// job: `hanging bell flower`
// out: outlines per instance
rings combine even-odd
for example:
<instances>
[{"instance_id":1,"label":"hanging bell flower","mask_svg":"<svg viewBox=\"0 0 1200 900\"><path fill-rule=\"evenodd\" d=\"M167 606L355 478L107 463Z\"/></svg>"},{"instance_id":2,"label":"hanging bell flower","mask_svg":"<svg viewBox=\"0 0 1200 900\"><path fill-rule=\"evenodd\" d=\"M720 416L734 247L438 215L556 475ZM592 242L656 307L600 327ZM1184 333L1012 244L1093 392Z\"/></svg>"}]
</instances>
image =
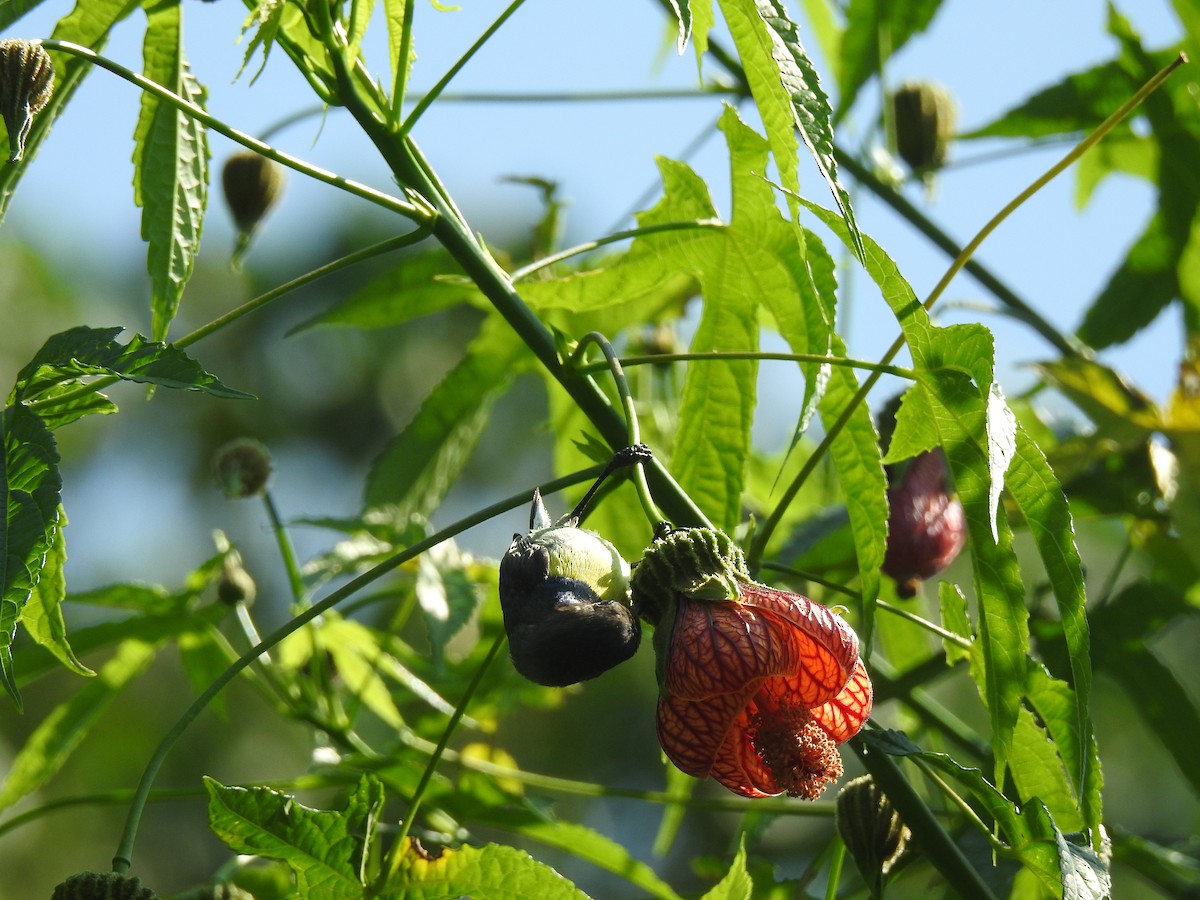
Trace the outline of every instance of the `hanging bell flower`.
<instances>
[{"instance_id":1,"label":"hanging bell flower","mask_svg":"<svg viewBox=\"0 0 1200 900\"><path fill-rule=\"evenodd\" d=\"M752 582L742 553L727 535L709 528L672 531L656 540L633 572L631 588L635 609L653 626L659 688L657 730L664 753L681 771L699 778L711 777L733 792L750 798L783 794L815 799L844 773L837 746L857 734L872 710L872 685L859 655L858 638L845 620L831 610L804 597Z\"/></svg>"},{"instance_id":2,"label":"hanging bell flower","mask_svg":"<svg viewBox=\"0 0 1200 900\"><path fill-rule=\"evenodd\" d=\"M0 112L3 116L8 134L10 151L9 162L14 163L22 159L26 142L36 114L48 104L53 92L54 71L51 58L39 42L14 39L0 40Z\"/></svg>"}]
</instances>

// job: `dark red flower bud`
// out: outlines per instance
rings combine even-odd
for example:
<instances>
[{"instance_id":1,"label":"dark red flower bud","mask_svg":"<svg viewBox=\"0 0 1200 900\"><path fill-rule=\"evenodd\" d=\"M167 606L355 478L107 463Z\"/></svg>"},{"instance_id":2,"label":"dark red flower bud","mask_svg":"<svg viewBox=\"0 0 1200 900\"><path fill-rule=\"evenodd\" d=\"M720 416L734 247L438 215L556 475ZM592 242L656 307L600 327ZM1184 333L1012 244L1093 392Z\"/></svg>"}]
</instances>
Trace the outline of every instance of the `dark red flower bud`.
<instances>
[{"instance_id":1,"label":"dark red flower bud","mask_svg":"<svg viewBox=\"0 0 1200 900\"><path fill-rule=\"evenodd\" d=\"M944 87L928 82L910 82L901 86L893 96L893 106L897 147L897 152L916 174L926 174L945 163L949 142L954 132L957 115L952 97Z\"/></svg>"},{"instance_id":2,"label":"dark red flower bud","mask_svg":"<svg viewBox=\"0 0 1200 900\"><path fill-rule=\"evenodd\" d=\"M914 596L921 582L939 574L956 558L965 544L966 526L963 507L952 491L945 457L940 448L922 453L909 461L888 469L893 482L888 491L889 512L887 545L882 571L896 581L897 593L905 598Z\"/></svg>"}]
</instances>

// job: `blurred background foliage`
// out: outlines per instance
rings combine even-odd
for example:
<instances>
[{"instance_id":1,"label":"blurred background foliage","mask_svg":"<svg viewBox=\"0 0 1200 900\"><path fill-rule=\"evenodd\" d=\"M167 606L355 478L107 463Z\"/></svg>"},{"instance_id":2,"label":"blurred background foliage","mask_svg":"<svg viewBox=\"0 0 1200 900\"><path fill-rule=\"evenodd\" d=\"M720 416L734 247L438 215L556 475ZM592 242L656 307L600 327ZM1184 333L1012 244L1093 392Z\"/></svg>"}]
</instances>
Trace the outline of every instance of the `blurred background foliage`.
<instances>
[{"instance_id":1,"label":"blurred background foliage","mask_svg":"<svg viewBox=\"0 0 1200 900\"><path fill-rule=\"evenodd\" d=\"M1104 766L1105 821L1114 840L1116 896L1184 896L1200 875L1200 769L1193 751L1200 736L1196 545L1200 458L1196 448L1200 264L1194 236L1200 192L1194 164L1200 133L1195 74L1187 70L1088 158L1055 201L1105 202L1101 181L1139 179L1153 189L1146 223L1104 206L1101 228L1118 234L1118 250L1102 260L1086 247L1063 249L1066 271L1086 260L1097 286L1069 317L1040 289L1032 305L1065 337L1118 353L1147 326L1154 339L1138 351L1157 382L1142 386L1065 357L1015 376L1017 362L1051 355L1021 323L996 329L1014 408L1050 457L1070 496L1088 579L1096 684L1093 713ZM374 461L463 355L485 319L469 302L396 323L378 300L391 292L452 291L439 257L410 285L403 283L431 250L374 260L311 285L196 348L204 367L259 401L233 402L199 395L165 398L134 384L114 387L120 417L92 416L61 432L70 601L117 582L153 584L202 608L216 599L215 531L228 536L257 585L256 622L266 632L291 616L289 586L261 503L226 500L213 484L212 454L231 439L249 435L269 446L274 461L272 491L303 561L341 562L324 554L372 552L358 513ZM743 836L752 861L786 886L770 896L816 895L805 879L829 841L828 807L815 805L817 817L734 811L721 789L703 784L665 860L653 855L663 807L615 795L598 798L483 775L449 762L425 803L445 813L443 838L460 839L459 821L478 820L470 836L523 844L596 897L640 896L638 889L569 852L533 842L531 822L487 821L488 809L544 809L612 837L682 893L699 894L722 875ZM305 802L334 808L342 781L325 748L352 755L329 730L277 714L259 686L240 682L187 734L157 784L188 786L151 804L140 837L137 872L164 894L206 882L230 857L205 823L202 774L226 783L294 782ZM580 689L553 691L523 683L504 661L453 747L464 754L474 742L502 749L527 772L635 791L664 789L663 767L650 718L656 687L649 652ZM959 14L961 3L839 4L810 0L802 5L847 141L842 152L865 176L855 195L895 191L932 215L963 203L979 221L992 210L952 166L935 174L935 194L888 155L877 59L906 70L937 54L935 17ZM143 262L134 255L65 252L45 238L49 213L24 207L0 233L0 377L6 384L49 335L73 324L145 323L147 290ZM1109 14L1109 54L1004 111L971 111L953 154L1041 148L1021 157L1035 173L1048 143L1079 137L1181 47L1200 60L1200 5L1175 0L1167 14L1176 38L1143 47L1132 24ZM128 792L156 743L222 656L222 642L199 640L159 651L148 671L116 696L51 782L9 812L97 791ZM571 445L580 425L540 379L516 366L511 388L498 397L445 498L428 511L433 528L583 464ZM230 231L211 224L176 325L180 335L319 263L395 233L379 214L310 214L286 201L238 272L226 266ZM499 622L493 565L527 517L520 509L462 534L455 570L483 604L466 637L443 648L415 608L420 567L405 566L351 619L405 642L389 650L455 702ZM109 802L74 805L0 832L0 871L22 873L0 884L0 897L46 896L66 872L106 867L129 797L118 793ZM840 584L858 572L833 472L819 469L789 512L775 559ZM806 442L783 463L800 381L766 364L760 376L766 424L757 426L744 509L761 517L811 445ZM488 243L511 268L544 252L559 215L596 222L590 209L560 211L533 185L506 185L523 214L499 213L493 184L480 204ZM920 733L928 708L960 725L961 743L930 748L986 754L987 716L966 678L937 677L910 704L881 703L877 716L890 726ZM17 641L26 712L0 714L0 772L49 713L80 688L77 675L47 665L40 650ZM689 282L665 286L633 327L610 329L627 349L664 337L686 346L698 318ZM630 370L650 444L668 456L681 366ZM880 615L878 680L939 652L939 642ZM1057 614L1043 582L1027 581L1036 651L1056 674L1067 670ZM842 275L859 354L867 358L883 338L860 307L872 300L861 272ZM1032 255L1071 239L1072 214L1058 210L1051 226L1032 220L1009 242ZM594 522L636 558L649 532L620 527L633 501L624 486ZM367 739L391 743L388 702L346 690ZM402 726L424 740L437 737L442 715L398 690ZM898 872L888 896L924 896L932 878L919 861ZM71 635L122 617L101 605L68 604ZM973 283L941 311L943 322L975 320L982 290ZM859 207L862 224L909 272L904 248L880 237L881 209L872 198ZM415 749L386 773L393 787L412 788L424 760ZM1030 277L1001 248L996 271L1023 287L1047 268L1044 260ZM938 598L930 587L907 608L938 621ZM1024 572L1039 572L1027 533L1017 535ZM840 596L811 581L792 586L830 604ZM376 533L400 543L408 521L379 523ZM631 174L620 187L622 205L634 202L641 181ZM963 850L987 869L989 848L969 840ZM961 560L942 579L969 583L968 565ZM280 658L300 670L313 659L294 649ZM303 218L303 239L271 241L272 227L292 236ZM730 84L730 73L705 64L709 81ZM1032 32L1038 11L1012 12ZM648 52L631 63L639 73L654 64ZM108 657L103 651L81 658L95 669ZM565 497L550 498L552 514L569 508Z\"/></svg>"}]
</instances>

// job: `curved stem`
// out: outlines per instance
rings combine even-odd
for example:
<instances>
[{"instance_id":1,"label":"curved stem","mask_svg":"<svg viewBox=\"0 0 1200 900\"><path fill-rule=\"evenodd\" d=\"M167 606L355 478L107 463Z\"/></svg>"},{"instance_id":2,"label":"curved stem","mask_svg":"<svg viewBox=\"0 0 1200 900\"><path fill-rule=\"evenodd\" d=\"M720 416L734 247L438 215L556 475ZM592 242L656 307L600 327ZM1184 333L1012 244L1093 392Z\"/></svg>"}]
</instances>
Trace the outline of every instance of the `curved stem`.
<instances>
[{"instance_id":1,"label":"curved stem","mask_svg":"<svg viewBox=\"0 0 1200 900\"><path fill-rule=\"evenodd\" d=\"M400 138L408 134L424 112L439 96L453 78L491 37L523 4L526 0L513 0L499 16L421 99L405 119L398 132Z\"/></svg>"},{"instance_id":2,"label":"curved stem","mask_svg":"<svg viewBox=\"0 0 1200 900\"><path fill-rule=\"evenodd\" d=\"M635 405L619 359L607 338L599 332L590 332L581 339L569 362L570 366L577 368L584 358L588 344L593 343L600 349L606 360L622 403L627 425L628 445L632 447L641 444L640 429ZM641 461L634 463L633 478L641 504L652 525L656 526L666 519L653 501Z\"/></svg>"},{"instance_id":3,"label":"curved stem","mask_svg":"<svg viewBox=\"0 0 1200 900\"><path fill-rule=\"evenodd\" d=\"M267 489L262 495L266 511L283 561L294 603L301 605L304 601L304 587L295 553L289 536L275 504L271 492Z\"/></svg>"},{"instance_id":4,"label":"curved stem","mask_svg":"<svg viewBox=\"0 0 1200 900\"><path fill-rule=\"evenodd\" d=\"M416 222L428 223L434 214L425 203L405 201L313 165L275 148L252 136L229 126L196 104L176 94L163 86L132 71L86 47L66 41L46 39L41 42L45 47L83 58L167 102L182 112L228 138L264 156L303 174L348 192Z\"/></svg>"},{"instance_id":5,"label":"curved stem","mask_svg":"<svg viewBox=\"0 0 1200 900\"><path fill-rule=\"evenodd\" d=\"M647 355L624 356L619 360L624 367L648 365L659 365L680 361L750 360L767 361L808 362L847 367L896 376L914 381L917 376L914 370L902 367L847 358L824 355L757 351L710 351ZM604 367L598 364L579 365L578 372L594 372Z\"/></svg>"},{"instance_id":6,"label":"curved stem","mask_svg":"<svg viewBox=\"0 0 1200 900\"><path fill-rule=\"evenodd\" d=\"M605 237L586 242L542 258L512 272L510 278L514 283L522 280L532 274L573 256L579 255L609 244L661 232L701 229L715 229L724 227L724 223L717 219L681 222L668 222L616 232Z\"/></svg>"},{"instance_id":7,"label":"curved stem","mask_svg":"<svg viewBox=\"0 0 1200 900\"><path fill-rule=\"evenodd\" d=\"M506 643L506 634L502 632L496 638L484 659L480 664L446 725L409 802L408 809L390 848L386 862L374 886L380 890L397 872L402 862L406 840L413 824L424 794L455 730L465 712L466 708L490 666ZM376 894L378 890L368 892L369 896Z\"/></svg>"},{"instance_id":8,"label":"curved stem","mask_svg":"<svg viewBox=\"0 0 1200 900\"><path fill-rule=\"evenodd\" d=\"M294 617L240 657L223 672L194 700L164 737L149 760L139 782L113 861L113 871L123 875L129 870L140 819L155 779L172 748L189 726L227 684L261 655L314 619L401 565L460 533L501 513L527 504L531 501L533 490L527 490L511 496L471 514L372 567ZM542 487L549 492L593 478L603 470L603 466L596 466L550 482Z\"/></svg>"}]
</instances>

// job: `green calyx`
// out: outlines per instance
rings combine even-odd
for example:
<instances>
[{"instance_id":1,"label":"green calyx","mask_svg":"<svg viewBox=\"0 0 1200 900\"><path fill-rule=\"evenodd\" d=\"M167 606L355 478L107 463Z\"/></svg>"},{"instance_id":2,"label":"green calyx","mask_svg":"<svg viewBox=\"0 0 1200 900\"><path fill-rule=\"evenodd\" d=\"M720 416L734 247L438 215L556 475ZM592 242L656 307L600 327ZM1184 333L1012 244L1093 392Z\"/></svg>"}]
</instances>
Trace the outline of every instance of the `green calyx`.
<instances>
[{"instance_id":1,"label":"green calyx","mask_svg":"<svg viewBox=\"0 0 1200 900\"><path fill-rule=\"evenodd\" d=\"M673 611L675 596L680 595L697 600L720 601L735 600L740 594L739 584L752 581L743 553L728 535L713 529L696 528L673 531L655 540L633 572L631 587L635 608L644 619L658 627L665 615Z\"/></svg>"}]
</instances>

